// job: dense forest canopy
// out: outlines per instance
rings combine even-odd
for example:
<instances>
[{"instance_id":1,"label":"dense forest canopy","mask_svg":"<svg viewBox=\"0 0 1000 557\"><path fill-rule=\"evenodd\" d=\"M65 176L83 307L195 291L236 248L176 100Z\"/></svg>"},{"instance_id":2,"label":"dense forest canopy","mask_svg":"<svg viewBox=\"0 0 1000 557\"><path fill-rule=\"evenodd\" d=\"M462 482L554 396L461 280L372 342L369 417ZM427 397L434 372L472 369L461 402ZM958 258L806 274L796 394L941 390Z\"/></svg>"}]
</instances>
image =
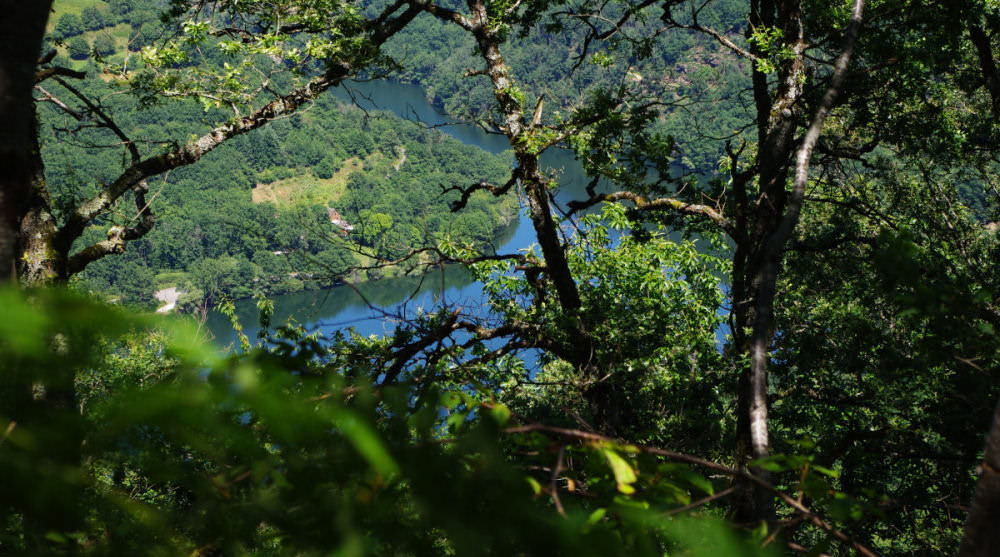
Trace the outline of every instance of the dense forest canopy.
<instances>
[{"instance_id":1,"label":"dense forest canopy","mask_svg":"<svg viewBox=\"0 0 1000 557\"><path fill-rule=\"evenodd\" d=\"M1000 435L998 217L1000 7L987 0L920 2L909 0L608 0L394 0L60 0L5 3L0 27L0 219L0 430L0 551L25 554L774 555L1000 554ZM331 334L273 321L271 294L447 265L463 265L482 285L487 312L448 303L395 319L393 334L365 337L348 328ZM498 157L459 143L430 127L353 107L329 94L352 79L418 83L436 106L506 140L509 150ZM193 305L214 305L233 318L241 349L222 353L187 316L153 317L149 292L165 285L181 286ZM562 174L542 157L558 149L571 152L591 181L576 199L559 198ZM521 251L498 253L494 239L521 211L534 241ZM227 298L257 296L261 333L249 339Z\"/></svg>"}]
</instances>

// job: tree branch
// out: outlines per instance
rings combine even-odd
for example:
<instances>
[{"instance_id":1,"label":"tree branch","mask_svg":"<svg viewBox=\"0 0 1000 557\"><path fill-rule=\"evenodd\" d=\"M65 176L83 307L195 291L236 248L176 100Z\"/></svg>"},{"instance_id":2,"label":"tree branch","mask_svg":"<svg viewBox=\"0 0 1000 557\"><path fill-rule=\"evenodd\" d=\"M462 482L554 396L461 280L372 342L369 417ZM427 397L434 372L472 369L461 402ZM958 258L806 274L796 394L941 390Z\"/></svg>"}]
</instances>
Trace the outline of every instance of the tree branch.
<instances>
[{"instance_id":1,"label":"tree branch","mask_svg":"<svg viewBox=\"0 0 1000 557\"><path fill-rule=\"evenodd\" d=\"M70 77L76 79L84 79L87 73L57 66L56 66L40 70L35 74L34 83L37 84L53 76L61 76Z\"/></svg>"},{"instance_id":2,"label":"tree branch","mask_svg":"<svg viewBox=\"0 0 1000 557\"><path fill-rule=\"evenodd\" d=\"M40 92L44 95L44 98L36 99L36 102L50 102L54 104L59 108L78 121L82 120L83 116L43 88L39 85L35 85L34 89Z\"/></svg>"},{"instance_id":3,"label":"tree branch","mask_svg":"<svg viewBox=\"0 0 1000 557\"><path fill-rule=\"evenodd\" d=\"M812 523L838 540L866 557L876 557L872 551L832 525L796 499L781 491L765 480L751 473L691 455L661 448L629 443L596 433L538 424L527 425L504 428L503 433L511 434L541 432L585 441L625 445L640 452L694 465L725 474L731 477L739 477L752 482L775 495L785 503L806 517Z\"/></svg>"},{"instance_id":4,"label":"tree branch","mask_svg":"<svg viewBox=\"0 0 1000 557\"><path fill-rule=\"evenodd\" d=\"M176 168L192 164L229 139L256 129L275 119L292 113L327 89L338 85L355 71L354 64L364 60L360 58L340 61L331 65L325 75L312 79L305 85L268 103L250 114L218 127L191 142L167 152L141 160L136 160L114 181L103 186L98 194L78 205L71 213L59 233L59 245L67 250L93 220L104 213L126 192L138 188L142 191L144 180ZM108 253L120 253L119 242L131 239L136 234L144 233L144 224L129 231L109 233L109 240L93 245L74 256L74 268L78 273L89 262ZM377 48L420 13L420 7L411 6L406 12L372 28L369 40ZM137 202L145 206L145 202L137 197ZM126 138L127 144L134 148L134 144Z\"/></svg>"},{"instance_id":5,"label":"tree branch","mask_svg":"<svg viewBox=\"0 0 1000 557\"><path fill-rule=\"evenodd\" d=\"M411 5L415 5L422 6L424 10L445 22L455 23L464 29L471 32L475 30L476 26L473 22L459 12L439 6L433 3L417 1L411 1Z\"/></svg>"},{"instance_id":6,"label":"tree branch","mask_svg":"<svg viewBox=\"0 0 1000 557\"><path fill-rule=\"evenodd\" d=\"M969 25L969 31L970 39L976 49L984 81L991 98L992 113L994 118L1000 117L1000 77L998 73L992 45L982 27L978 25Z\"/></svg>"},{"instance_id":7,"label":"tree branch","mask_svg":"<svg viewBox=\"0 0 1000 557\"><path fill-rule=\"evenodd\" d=\"M606 194L600 194L587 200L569 202L570 214L583 210L603 202L615 202L623 200L633 201L638 211L671 211L680 214L699 217L707 219L714 223L731 236L735 236L735 228L732 222L716 209L706 205L688 203L674 198L662 198L647 200L641 196L632 192L622 191Z\"/></svg>"}]
</instances>

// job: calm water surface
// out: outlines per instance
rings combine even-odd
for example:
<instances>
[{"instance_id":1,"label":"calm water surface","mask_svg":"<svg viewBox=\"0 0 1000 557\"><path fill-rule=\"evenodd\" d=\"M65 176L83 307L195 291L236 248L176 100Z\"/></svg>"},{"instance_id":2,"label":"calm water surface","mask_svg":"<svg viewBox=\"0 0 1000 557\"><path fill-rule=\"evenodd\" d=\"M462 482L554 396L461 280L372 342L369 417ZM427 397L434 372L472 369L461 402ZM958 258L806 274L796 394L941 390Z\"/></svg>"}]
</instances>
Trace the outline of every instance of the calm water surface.
<instances>
[{"instance_id":1,"label":"calm water surface","mask_svg":"<svg viewBox=\"0 0 1000 557\"><path fill-rule=\"evenodd\" d=\"M278 324L291 319L311 329L317 328L328 335L339 329L353 327L363 335L391 333L398 322L390 316L402 314L411 315L420 308L428 309L443 301L474 313L483 312L484 302L480 284L475 282L464 269L452 267L433 272L423 277L385 279L361 284L356 287L340 287L319 291L312 291L273 297L275 312L273 323ZM351 84L352 96L366 109L387 110L405 118L433 126L468 145L474 145L496 155L510 148L505 136L487 133L478 127L467 124L450 124L453 120L440 113L426 100L423 90L417 86L382 81ZM555 198L561 202L585 197L586 176L570 152L553 149L541 157L543 165L560 173L560 186ZM510 253L537 243L530 220L523 214L498 240L498 253ZM233 342L236 336L226 318L212 311L206 324L218 343L225 346ZM256 308L252 299L237 302L237 313L251 339L256 332ZM351 99L349 94L338 87L334 94L346 100Z\"/></svg>"}]
</instances>

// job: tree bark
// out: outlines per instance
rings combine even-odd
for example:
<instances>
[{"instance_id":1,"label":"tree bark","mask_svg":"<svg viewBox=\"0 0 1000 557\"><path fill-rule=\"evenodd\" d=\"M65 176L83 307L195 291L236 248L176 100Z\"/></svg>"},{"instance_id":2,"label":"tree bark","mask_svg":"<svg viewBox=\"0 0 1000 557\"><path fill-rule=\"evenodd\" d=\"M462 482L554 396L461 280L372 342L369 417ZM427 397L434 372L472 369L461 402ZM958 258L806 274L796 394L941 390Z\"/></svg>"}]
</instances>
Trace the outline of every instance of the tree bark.
<instances>
[{"instance_id":1,"label":"tree bark","mask_svg":"<svg viewBox=\"0 0 1000 557\"><path fill-rule=\"evenodd\" d=\"M992 44L984 29L979 25L970 23L969 30L970 39L976 49L985 86L991 99L992 114L994 118L1000 118L1000 74L997 69L996 61L993 55Z\"/></svg>"},{"instance_id":2,"label":"tree bark","mask_svg":"<svg viewBox=\"0 0 1000 557\"><path fill-rule=\"evenodd\" d=\"M771 455L768 428L768 369L769 351L774 333L773 311L779 267L786 245L799 221L812 154L821 133L823 124L842 87L861 23L864 0L854 0L852 13L830 83L796 152L793 185L790 195L785 189L796 125L797 105L802 97L805 80L805 45L801 7L798 1L753 2L751 24L763 25L772 9L794 56L779 72L776 99L768 105L766 126L760 134L761 142L757 160L760 193L756 203L753 225L739 235L746 241L738 246L733 270L739 274L734 283L734 321L742 330L734 332L740 354L749 358L749 366L741 375L738 394L737 445L737 464L764 479L769 480L767 471L748 466L750 462ZM734 497L734 520L748 524L774 520L773 498L756 484L745 480L736 482L737 491ZM764 117L764 96L757 89L767 83L755 75L754 84L759 119Z\"/></svg>"},{"instance_id":3,"label":"tree bark","mask_svg":"<svg viewBox=\"0 0 1000 557\"><path fill-rule=\"evenodd\" d=\"M28 2L16 0L0 0L0 71L0 176L0 281L6 282L16 280L20 223L31 201L34 181L39 174L38 158L32 154L36 149L32 104L32 90L36 66L52 0L37 0Z\"/></svg>"},{"instance_id":4,"label":"tree bark","mask_svg":"<svg viewBox=\"0 0 1000 557\"><path fill-rule=\"evenodd\" d=\"M27 199L20 211L20 220L18 228L17 258L15 271L19 281L25 285L38 285L51 284L66 276L67 252L59 249L55 243L58 233L57 223L51 209L50 199L45 180L43 163L38 140L35 107L33 101L29 106L32 117L32 130L30 134L30 165L32 169Z\"/></svg>"},{"instance_id":5,"label":"tree bark","mask_svg":"<svg viewBox=\"0 0 1000 557\"><path fill-rule=\"evenodd\" d=\"M1000 403L998 403L994 413L990 431L986 440L984 457L980 467L980 472L969 515L965 527L965 531L958 555L962 557L992 557L1000 554L1000 528L997 528L997 520L1000 515Z\"/></svg>"}]
</instances>

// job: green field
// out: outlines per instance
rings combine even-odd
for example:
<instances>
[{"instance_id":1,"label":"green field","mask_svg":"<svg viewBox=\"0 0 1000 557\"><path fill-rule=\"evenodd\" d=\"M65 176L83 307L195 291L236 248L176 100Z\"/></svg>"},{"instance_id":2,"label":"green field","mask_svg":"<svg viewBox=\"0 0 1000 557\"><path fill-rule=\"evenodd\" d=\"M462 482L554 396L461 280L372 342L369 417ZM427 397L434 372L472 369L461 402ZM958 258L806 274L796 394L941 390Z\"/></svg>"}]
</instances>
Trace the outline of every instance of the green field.
<instances>
[{"instance_id":1,"label":"green field","mask_svg":"<svg viewBox=\"0 0 1000 557\"><path fill-rule=\"evenodd\" d=\"M104 63L119 64L123 63L125 57L128 52L127 47L129 42L131 27L127 24L120 24L112 27L107 27L99 30L86 32L80 35L89 45L93 46L94 40L100 35L109 35L113 38L115 46L115 53L104 58ZM81 60L70 59L69 64L73 69L80 70L86 70L92 59L88 58ZM69 58L69 52L66 45L56 47L60 54Z\"/></svg>"},{"instance_id":2,"label":"green field","mask_svg":"<svg viewBox=\"0 0 1000 557\"><path fill-rule=\"evenodd\" d=\"M58 0L54 3L47 27L47 31L51 31L54 27L56 22L61 15L68 13L74 13L79 15L83 9L89 6L95 6L103 11L107 11L109 7L103 0Z\"/></svg>"},{"instance_id":3,"label":"green field","mask_svg":"<svg viewBox=\"0 0 1000 557\"><path fill-rule=\"evenodd\" d=\"M255 203L271 202L278 206L329 204L336 202L344 193L348 179L353 172L360 171L366 166L375 166L385 158L381 153L373 153L362 161L354 157L343 162L343 166L328 179L318 178L309 171L300 175L266 184L259 184L253 189L252 198Z\"/></svg>"},{"instance_id":4,"label":"green field","mask_svg":"<svg viewBox=\"0 0 1000 557\"><path fill-rule=\"evenodd\" d=\"M181 271L170 271L166 272L162 272L155 275L155 287L157 290L174 286L182 285L189 278L189 273Z\"/></svg>"}]
</instances>

